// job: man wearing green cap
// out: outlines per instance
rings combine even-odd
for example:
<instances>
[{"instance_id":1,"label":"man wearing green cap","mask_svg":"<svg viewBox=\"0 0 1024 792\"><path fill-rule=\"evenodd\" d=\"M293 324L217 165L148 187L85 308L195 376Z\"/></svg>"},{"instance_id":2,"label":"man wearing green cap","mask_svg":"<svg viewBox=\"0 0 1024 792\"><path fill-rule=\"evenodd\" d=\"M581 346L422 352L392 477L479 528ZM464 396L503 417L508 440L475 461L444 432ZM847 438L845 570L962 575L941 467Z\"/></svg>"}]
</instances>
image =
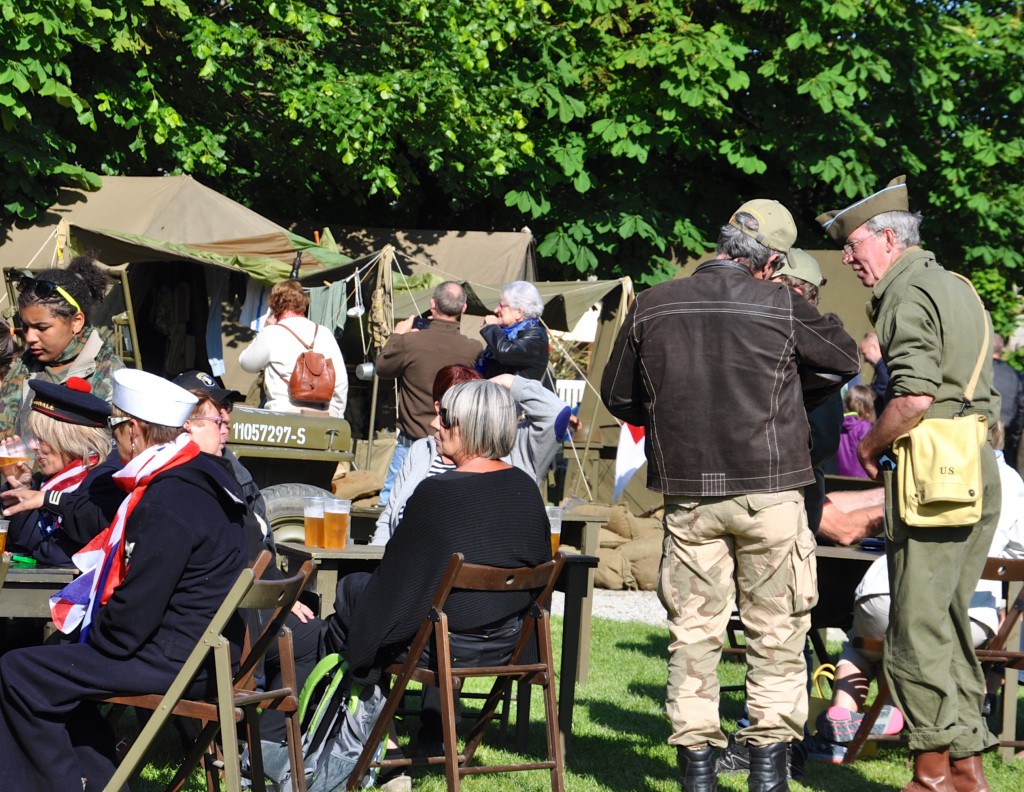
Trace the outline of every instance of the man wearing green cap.
<instances>
[{"instance_id":1,"label":"man wearing green cap","mask_svg":"<svg viewBox=\"0 0 1024 792\"><path fill-rule=\"evenodd\" d=\"M802 654L817 594L814 543L804 511L802 487L813 482L805 404L826 398L860 369L855 341L786 285L769 282L797 238L791 214L775 200L745 202L720 231L714 258L701 264L689 278L662 283L638 294L618 337L602 381L602 397L611 412L624 421L645 427L649 488L665 493L664 541L658 592L672 622L666 712L673 726L669 742L676 747L684 792L713 792L718 788L713 748L728 745L719 720L717 669L726 625L737 599L748 640L748 704L751 722L736 738L750 753L749 789L753 792L787 791L789 745L802 739L807 710L806 665Z\"/></svg>"},{"instance_id":2,"label":"man wearing green cap","mask_svg":"<svg viewBox=\"0 0 1024 792\"><path fill-rule=\"evenodd\" d=\"M909 746L914 755L914 777L904 792L989 790L979 754L997 745L981 714L985 682L972 648L968 607L996 528L1000 505L999 475L992 448L986 443L981 454L984 485L982 519L975 525L945 528L909 527L901 520L899 504L905 497L890 469L885 472L887 549L893 606L884 651L885 672L894 698L909 726ZM828 212L817 218L831 238L843 245L843 260L873 292L868 307L889 372L888 402L876 424L859 445L858 457L871 478L879 478L880 459L895 439L926 419L948 418L961 411L983 414L991 425L999 416L999 398L992 387L991 332L984 308L970 286L941 267L920 244L920 214L909 211L905 177L898 177L878 192L842 210ZM964 395L981 354L985 357L972 401L965 402Z\"/></svg>"}]
</instances>

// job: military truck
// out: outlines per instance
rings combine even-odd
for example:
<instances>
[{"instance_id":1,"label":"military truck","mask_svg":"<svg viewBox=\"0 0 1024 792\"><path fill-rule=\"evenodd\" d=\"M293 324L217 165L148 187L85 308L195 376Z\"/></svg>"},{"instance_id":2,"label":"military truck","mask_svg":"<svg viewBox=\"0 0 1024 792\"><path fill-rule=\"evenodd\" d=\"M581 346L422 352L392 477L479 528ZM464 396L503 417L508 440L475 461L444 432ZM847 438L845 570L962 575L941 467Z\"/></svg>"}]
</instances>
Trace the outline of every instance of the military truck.
<instances>
[{"instance_id":1,"label":"military truck","mask_svg":"<svg viewBox=\"0 0 1024 792\"><path fill-rule=\"evenodd\" d=\"M212 306L218 301L209 288L213 266L195 261L140 261L110 268L97 259L111 277L112 285L102 304L90 319L128 365L171 378L189 369L209 370L207 330ZM251 473L264 494L272 527L279 540L302 537L302 497L328 494L339 463L352 461L352 431L347 421L314 415L283 413L240 404L233 411L229 447ZM253 379L237 369L237 355L254 335L238 318L241 306L230 286L220 297L222 355L231 378L225 375L226 386L247 392ZM16 284L23 274L33 275L31 270L7 266L3 271L7 294L6 319L18 325ZM223 271L223 281L244 290L248 279L244 272Z\"/></svg>"}]
</instances>

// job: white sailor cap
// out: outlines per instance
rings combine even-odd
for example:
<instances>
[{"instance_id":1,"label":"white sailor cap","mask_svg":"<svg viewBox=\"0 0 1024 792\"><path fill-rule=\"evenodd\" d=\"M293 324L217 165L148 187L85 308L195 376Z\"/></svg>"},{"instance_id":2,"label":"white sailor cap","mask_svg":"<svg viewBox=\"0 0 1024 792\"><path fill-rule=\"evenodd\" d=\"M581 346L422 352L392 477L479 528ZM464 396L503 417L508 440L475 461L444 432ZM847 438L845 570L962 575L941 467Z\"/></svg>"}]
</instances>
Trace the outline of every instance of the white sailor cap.
<instances>
[{"instance_id":1,"label":"white sailor cap","mask_svg":"<svg viewBox=\"0 0 1024 792\"><path fill-rule=\"evenodd\" d=\"M182 427L193 411L199 399L188 391L156 375L136 369L121 369L114 373L114 386L112 403L126 414L145 422L168 427Z\"/></svg>"}]
</instances>

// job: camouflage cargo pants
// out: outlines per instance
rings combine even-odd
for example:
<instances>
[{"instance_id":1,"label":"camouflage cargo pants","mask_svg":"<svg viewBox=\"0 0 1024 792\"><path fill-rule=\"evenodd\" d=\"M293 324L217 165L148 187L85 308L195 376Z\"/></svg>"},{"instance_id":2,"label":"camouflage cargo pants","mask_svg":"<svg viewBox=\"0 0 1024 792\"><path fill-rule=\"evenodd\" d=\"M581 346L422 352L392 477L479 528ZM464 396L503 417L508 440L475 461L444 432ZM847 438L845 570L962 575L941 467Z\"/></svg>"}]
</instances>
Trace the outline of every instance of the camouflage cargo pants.
<instances>
[{"instance_id":1,"label":"camouflage cargo pants","mask_svg":"<svg viewBox=\"0 0 1024 792\"><path fill-rule=\"evenodd\" d=\"M758 745L801 740L807 713L807 669L803 654L812 608L817 599L815 541L807 525L802 495L798 490L717 498L666 497L659 595L668 612L671 636L666 711L673 726L669 744L692 747L707 743L723 748L728 743L720 725L718 668L728 619L738 601L747 643L747 703L751 723L736 736L743 743Z\"/></svg>"}]
</instances>

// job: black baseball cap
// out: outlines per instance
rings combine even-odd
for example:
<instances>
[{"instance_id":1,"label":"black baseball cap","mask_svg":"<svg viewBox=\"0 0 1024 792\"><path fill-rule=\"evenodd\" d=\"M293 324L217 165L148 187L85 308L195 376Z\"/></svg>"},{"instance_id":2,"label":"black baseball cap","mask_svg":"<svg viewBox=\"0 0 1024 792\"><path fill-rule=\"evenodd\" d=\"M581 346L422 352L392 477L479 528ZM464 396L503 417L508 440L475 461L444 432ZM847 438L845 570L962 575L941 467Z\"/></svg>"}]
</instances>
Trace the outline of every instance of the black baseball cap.
<instances>
[{"instance_id":1,"label":"black baseball cap","mask_svg":"<svg viewBox=\"0 0 1024 792\"><path fill-rule=\"evenodd\" d=\"M214 400L220 404L243 401L245 399L239 391L222 388L210 374L196 370L191 370L178 375L173 381L173 383L187 390L193 391L197 390L206 391Z\"/></svg>"}]
</instances>

